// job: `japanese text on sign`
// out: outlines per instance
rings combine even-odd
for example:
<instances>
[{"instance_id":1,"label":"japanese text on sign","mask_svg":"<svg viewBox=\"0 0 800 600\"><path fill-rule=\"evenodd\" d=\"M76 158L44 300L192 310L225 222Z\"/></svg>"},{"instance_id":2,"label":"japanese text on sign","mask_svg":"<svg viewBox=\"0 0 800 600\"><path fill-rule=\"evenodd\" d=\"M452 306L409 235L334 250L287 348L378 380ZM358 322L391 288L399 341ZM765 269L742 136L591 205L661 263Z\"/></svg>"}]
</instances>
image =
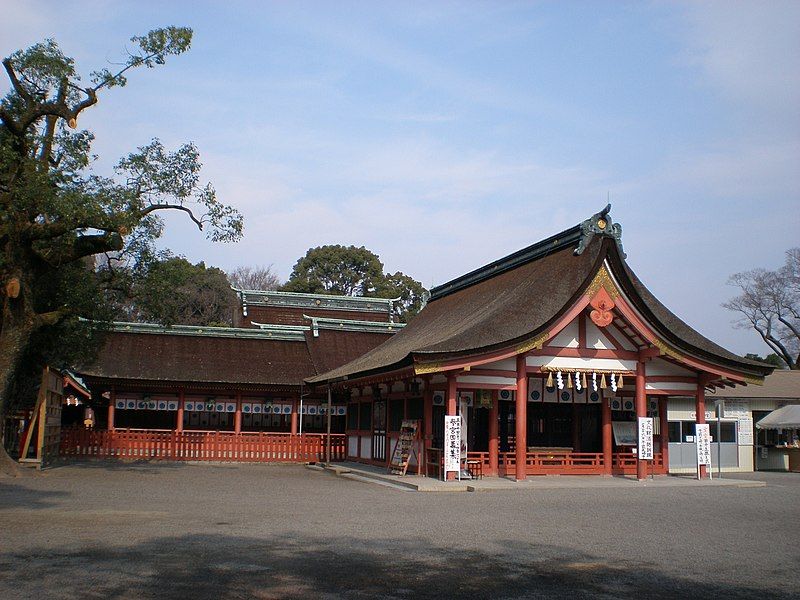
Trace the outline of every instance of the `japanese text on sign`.
<instances>
[{"instance_id":1,"label":"japanese text on sign","mask_svg":"<svg viewBox=\"0 0 800 600\"><path fill-rule=\"evenodd\" d=\"M711 465L711 445L710 426L707 424L695 424L696 432L697 456L698 465Z\"/></svg>"},{"instance_id":2,"label":"japanese text on sign","mask_svg":"<svg viewBox=\"0 0 800 600\"><path fill-rule=\"evenodd\" d=\"M453 416L444 416L444 472L460 472L461 446L461 417L457 415Z\"/></svg>"},{"instance_id":3,"label":"japanese text on sign","mask_svg":"<svg viewBox=\"0 0 800 600\"><path fill-rule=\"evenodd\" d=\"M653 418L647 417L638 417L638 458L644 460L653 460Z\"/></svg>"}]
</instances>

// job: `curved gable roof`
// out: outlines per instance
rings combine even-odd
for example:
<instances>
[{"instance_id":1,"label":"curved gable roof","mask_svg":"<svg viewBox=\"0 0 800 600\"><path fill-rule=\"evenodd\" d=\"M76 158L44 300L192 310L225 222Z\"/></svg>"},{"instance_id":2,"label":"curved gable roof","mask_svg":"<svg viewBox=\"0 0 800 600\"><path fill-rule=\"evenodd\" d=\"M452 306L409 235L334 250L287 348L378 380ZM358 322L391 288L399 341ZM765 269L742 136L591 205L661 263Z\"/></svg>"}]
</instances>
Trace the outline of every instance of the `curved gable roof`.
<instances>
[{"instance_id":1,"label":"curved gable roof","mask_svg":"<svg viewBox=\"0 0 800 600\"><path fill-rule=\"evenodd\" d=\"M367 376L412 365L415 360L437 361L508 348L530 339L543 331L571 308L591 282L604 260L608 259L612 272L626 295L656 331L668 341L687 353L761 377L772 371L771 366L739 357L704 337L676 316L657 300L625 263L619 240L621 228L611 222L605 210L577 226L458 278L433 290L432 300L403 330L370 352L336 369L308 379L311 384ZM599 218L607 219L608 234L596 235L597 229L587 234L586 223Z\"/></svg>"}]
</instances>

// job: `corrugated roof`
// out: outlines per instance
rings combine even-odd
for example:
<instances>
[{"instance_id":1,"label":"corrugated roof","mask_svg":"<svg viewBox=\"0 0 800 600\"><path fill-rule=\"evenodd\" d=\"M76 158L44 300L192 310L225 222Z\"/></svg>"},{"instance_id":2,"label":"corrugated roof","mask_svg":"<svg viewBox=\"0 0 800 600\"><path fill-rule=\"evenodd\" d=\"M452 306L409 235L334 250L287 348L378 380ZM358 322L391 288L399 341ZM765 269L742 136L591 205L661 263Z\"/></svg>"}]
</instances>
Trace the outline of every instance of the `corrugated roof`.
<instances>
[{"instance_id":1,"label":"corrugated roof","mask_svg":"<svg viewBox=\"0 0 800 600\"><path fill-rule=\"evenodd\" d=\"M775 370L772 374L766 377L763 385L755 385L741 386L731 389L727 388L718 390L715 394L714 398L749 399L783 399L800 401L800 371L794 370Z\"/></svg>"}]
</instances>

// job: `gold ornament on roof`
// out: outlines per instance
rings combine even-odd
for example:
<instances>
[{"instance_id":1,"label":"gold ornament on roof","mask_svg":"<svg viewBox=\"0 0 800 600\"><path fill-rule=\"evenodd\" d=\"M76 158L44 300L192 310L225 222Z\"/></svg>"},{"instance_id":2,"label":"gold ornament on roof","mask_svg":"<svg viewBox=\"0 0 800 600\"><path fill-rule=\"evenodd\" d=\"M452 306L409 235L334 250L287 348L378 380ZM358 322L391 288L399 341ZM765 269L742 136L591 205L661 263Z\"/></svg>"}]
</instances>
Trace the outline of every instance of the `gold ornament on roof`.
<instances>
[{"instance_id":1,"label":"gold ornament on roof","mask_svg":"<svg viewBox=\"0 0 800 600\"><path fill-rule=\"evenodd\" d=\"M590 298L594 297L601 288L605 289L609 296L613 300L620 296L620 292L604 265L600 267L600 268L590 284L587 288L584 295Z\"/></svg>"}]
</instances>

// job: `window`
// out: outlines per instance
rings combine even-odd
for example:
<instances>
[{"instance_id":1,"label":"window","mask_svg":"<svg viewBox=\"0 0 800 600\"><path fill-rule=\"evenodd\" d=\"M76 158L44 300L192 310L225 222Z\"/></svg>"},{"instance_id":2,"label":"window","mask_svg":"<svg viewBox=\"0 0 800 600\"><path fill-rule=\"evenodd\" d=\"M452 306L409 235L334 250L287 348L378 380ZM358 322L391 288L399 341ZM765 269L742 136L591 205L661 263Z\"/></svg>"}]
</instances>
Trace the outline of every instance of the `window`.
<instances>
[{"instance_id":1,"label":"window","mask_svg":"<svg viewBox=\"0 0 800 600\"><path fill-rule=\"evenodd\" d=\"M687 437L691 437L693 443L696 432L695 428L696 424L694 421L683 421L682 424L682 442L687 443Z\"/></svg>"},{"instance_id":2,"label":"window","mask_svg":"<svg viewBox=\"0 0 800 600\"><path fill-rule=\"evenodd\" d=\"M371 403L365 402L360 404L359 413L359 430L370 430L371 426Z\"/></svg>"},{"instance_id":3,"label":"window","mask_svg":"<svg viewBox=\"0 0 800 600\"><path fill-rule=\"evenodd\" d=\"M674 443L679 443L683 441L681 435L681 422L668 422L668 428L669 442Z\"/></svg>"},{"instance_id":4,"label":"window","mask_svg":"<svg viewBox=\"0 0 800 600\"><path fill-rule=\"evenodd\" d=\"M407 400L407 418L410 419L419 420L423 419L423 402L421 398L415 398Z\"/></svg>"},{"instance_id":5,"label":"window","mask_svg":"<svg viewBox=\"0 0 800 600\"><path fill-rule=\"evenodd\" d=\"M719 424L720 427L718 439L722 443L736 443L736 422L730 421L720 421Z\"/></svg>"},{"instance_id":6,"label":"window","mask_svg":"<svg viewBox=\"0 0 800 600\"><path fill-rule=\"evenodd\" d=\"M402 421L404 418L404 407L405 401L402 399L394 399L389 401L390 419L389 430L395 432L401 430Z\"/></svg>"},{"instance_id":7,"label":"window","mask_svg":"<svg viewBox=\"0 0 800 600\"><path fill-rule=\"evenodd\" d=\"M347 411L347 429L354 430L358 429L359 409L359 403L349 403Z\"/></svg>"}]
</instances>

